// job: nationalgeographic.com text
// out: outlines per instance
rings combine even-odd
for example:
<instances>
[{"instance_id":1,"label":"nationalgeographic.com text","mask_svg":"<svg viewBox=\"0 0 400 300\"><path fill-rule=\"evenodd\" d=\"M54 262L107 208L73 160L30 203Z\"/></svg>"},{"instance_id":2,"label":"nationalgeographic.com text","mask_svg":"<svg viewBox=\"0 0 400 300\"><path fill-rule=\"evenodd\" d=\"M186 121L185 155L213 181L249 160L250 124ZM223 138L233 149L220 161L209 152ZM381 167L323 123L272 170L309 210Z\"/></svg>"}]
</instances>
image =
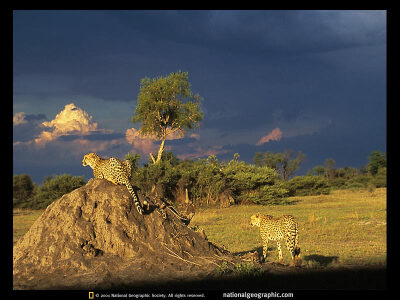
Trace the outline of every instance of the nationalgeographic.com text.
<instances>
[{"instance_id":1,"label":"nationalgeographic.com text","mask_svg":"<svg viewBox=\"0 0 400 300\"><path fill-rule=\"evenodd\" d=\"M281 293L277 292L259 293L252 293L242 292L244 293L236 292L230 292L228 293L223 293L223 297L230 298L243 298L250 299L255 298L259 299L266 298L266 299L273 298L290 298L294 297L292 293Z\"/></svg>"}]
</instances>

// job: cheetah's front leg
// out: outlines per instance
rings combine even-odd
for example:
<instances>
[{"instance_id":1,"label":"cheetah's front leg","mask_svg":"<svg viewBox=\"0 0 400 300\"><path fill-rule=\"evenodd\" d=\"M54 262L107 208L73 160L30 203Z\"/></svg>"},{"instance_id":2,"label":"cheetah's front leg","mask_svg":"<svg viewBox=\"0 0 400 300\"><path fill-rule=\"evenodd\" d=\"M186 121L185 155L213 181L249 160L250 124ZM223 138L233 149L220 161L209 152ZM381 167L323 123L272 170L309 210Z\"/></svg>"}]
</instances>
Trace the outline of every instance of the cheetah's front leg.
<instances>
[{"instance_id":1,"label":"cheetah's front leg","mask_svg":"<svg viewBox=\"0 0 400 300\"><path fill-rule=\"evenodd\" d=\"M282 264L284 263L283 258L282 252L281 248L280 241L277 241L277 246L279 253L279 263Z\"/></svg>"},{"instance_id":2,"label":"cheetah's front leg","mask_svg":"<svg viewBox=\"0 0 400 300\"><path fill-rule=\"evenodd\" d=\"M266 258L267 258L268 243L268 240L264 240L263 251L264 260Z\"/></svg>"},{"instance_id":3,"label":"cheetah's front leg","mask_svg":"<svg viewBox=\"0 0 400 300\"><path fill-rule=\"evenodd\" d=\"M263 254L264 260L266 259L267 255L268 243L268 239L265 239L263 242Z\"/></svg>"}]
</instances>

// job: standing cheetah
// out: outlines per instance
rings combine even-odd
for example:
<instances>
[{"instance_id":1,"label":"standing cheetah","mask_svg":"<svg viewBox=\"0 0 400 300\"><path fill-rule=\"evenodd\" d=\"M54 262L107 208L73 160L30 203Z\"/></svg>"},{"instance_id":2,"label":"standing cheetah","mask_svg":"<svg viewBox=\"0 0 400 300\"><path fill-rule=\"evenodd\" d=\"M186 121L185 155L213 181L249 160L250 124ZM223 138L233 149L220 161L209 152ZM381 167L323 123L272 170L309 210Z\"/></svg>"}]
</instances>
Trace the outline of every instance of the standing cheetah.
<instances>
[{"instance_id":1,"label":"standing cheetah","mask_svg":"<svg viewBox=\"0 0 400 300\"><path fill-rule=\"evenodd\" d=\"M131 167L128 161L122 161L117 158L112 157L108 159L104 159L99 157L96 153L89 153L83 156L82 165L85 166L89 165L93 169L93 173L95 178L103 179L103 178L117 185L122 184L126 186L133 199L137 210L139 214L143 214L143 209L134 191L130 182L131 172Z\"/></svg>"},{"instance_id":2,"label":"standing cheetah","mask_svg":"<svg viewBox=\"0 0 400 300\"><path fill-rule=\"evenodd\" d=\"M279 253L279 262L283 264L283 259L280 241L285 239L287 248L291 255L292 259L291 267L295 265L296 255L299 260L300 258L300 249L298 245L298 235L297 224L293 216L289 215L285 215L279 218L275 218L271 216L258 213L251 216L251 220L250 225L260 227L260 234L263 241L263 255L265 259L269 240L276 241Z\"/></svg>"}]
</instances>

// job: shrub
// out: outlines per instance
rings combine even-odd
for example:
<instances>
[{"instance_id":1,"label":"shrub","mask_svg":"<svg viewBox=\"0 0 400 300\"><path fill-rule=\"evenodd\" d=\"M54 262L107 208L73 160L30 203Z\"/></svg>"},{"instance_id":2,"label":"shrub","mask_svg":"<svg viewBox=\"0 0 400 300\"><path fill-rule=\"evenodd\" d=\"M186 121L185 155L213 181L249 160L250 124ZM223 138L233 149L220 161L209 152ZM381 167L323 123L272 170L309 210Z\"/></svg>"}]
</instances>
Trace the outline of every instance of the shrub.
<instances>
[{"instance_id":1,"label":"shrub","mask_svg":"<svg viewBox=\"0 0 400 300\"><path fill-rule=\"evenodd\" d=\"M257 204L265 204L280 203L288 195L288 191L284 186L275 170L268 167L257 167L254 165L249 165L244 162L238 162L232 161L222 168L222 171L226 179L227 187L231 190L233 195L239 202L245 201L250 201Z\"/></svg>"},{"instance_id":2,"label":"shrub","mask_svg":"<svg viewBox=\"0 0 400 300\"><path fill-rule=\"evenodd\" d=\"M179 160L175 157L169 152L164 152L160 161L156 164L151 163L143 167L138 169L133 175L133 180L134 184L138 186L145 191L150 191L155 187L160 196L165 197L172 199L173 197L173 191L176 189L177 183L180 177L178 169L176 166Z\"/></svg>"},{"instance_id":3,"label":"shrub","mask_svg":"<svg viewBox=\"0 0 400 300\"><path fill-rule=\"evenodd\" d=\"M45 208L55 200L59 199L63 195L72 191L77 188L84 186L85 182L82 176L72 176L68 174L64 174L53 177L54 176L47 176L44 181L42 185L37 189L37 191L32 199L24 204L21 208L40 209Z\"/></svg>"},{"instance_id":4,"label":"shrub","mask_svg":"<svg viewBox=\"0 0 400 300\"><path fill-rule=\"evenodd\" d=\"M309 195L330 194L330 187L327 180L325 177L319 176L298 176L293 178L286 182L285 182L284 186L289 192L289 196L304 196Z\"/></svg>"},{"instance_id":5,"label":"shrub","mask_svg":"<svg viewBox=\"0 0 400 300\"><path fill-rule=\"evenodd\" d=\"M347 184L348 184L349 180L342 177L338 177L336 178L331 178L330 180L329 178L327 182L332 189L345 189Z\"/></svg>"},{"instance_id":6,"label":"shrub","mask_svg":"<svg viewBox=\"0 0 400 300\"><path fill-rule=\"evenodd\" d=\"M371 180L374 185L378 188L386 187L387 185L387 175L386 168L384 167L379 169L377 174L373 178L372 180Z\"/></svg>"},{"instance_id":7,"label":"shrub","mask_svg":"<svg viewBox=\"0 0 400 300\"><path fill-rule=\"evenodd\" d=\"M233 271L236 276L243 277L258 277L263 275L264 273L263 269L254 265L254 263L251 262L247 263L239 263L234 266Z\"/></svg>"},{"instance_id":8,"label":"shrub","mask_svg":"<svg viewBox=\"0 0 400 300\"><path fill-rule=\"evenodd\" d=\"M23 174L19 175L14 175L13 178L13 207L20 207L30 200L34 193L35 187L35 185L28 174Z\"/></svg>"}]
</instances>

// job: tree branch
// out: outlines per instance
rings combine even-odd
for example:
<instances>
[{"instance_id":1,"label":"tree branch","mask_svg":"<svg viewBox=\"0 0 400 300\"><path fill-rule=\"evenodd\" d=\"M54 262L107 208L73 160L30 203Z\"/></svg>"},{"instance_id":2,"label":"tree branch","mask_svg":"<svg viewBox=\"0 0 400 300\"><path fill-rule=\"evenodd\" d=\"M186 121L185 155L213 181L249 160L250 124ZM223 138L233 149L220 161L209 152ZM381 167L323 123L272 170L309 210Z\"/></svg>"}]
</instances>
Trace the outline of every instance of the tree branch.
<instances>
[{"instance_id":1,"label":"tree branch","mask_svg":"<svg viewBox=\"0 0 400 300\"><path fill-rule=\"evenodd\" d=\"M152 153L150 152L149 154L153 162L154 165L156 162L156 161Z\"/></svg>"}]
</instances>

